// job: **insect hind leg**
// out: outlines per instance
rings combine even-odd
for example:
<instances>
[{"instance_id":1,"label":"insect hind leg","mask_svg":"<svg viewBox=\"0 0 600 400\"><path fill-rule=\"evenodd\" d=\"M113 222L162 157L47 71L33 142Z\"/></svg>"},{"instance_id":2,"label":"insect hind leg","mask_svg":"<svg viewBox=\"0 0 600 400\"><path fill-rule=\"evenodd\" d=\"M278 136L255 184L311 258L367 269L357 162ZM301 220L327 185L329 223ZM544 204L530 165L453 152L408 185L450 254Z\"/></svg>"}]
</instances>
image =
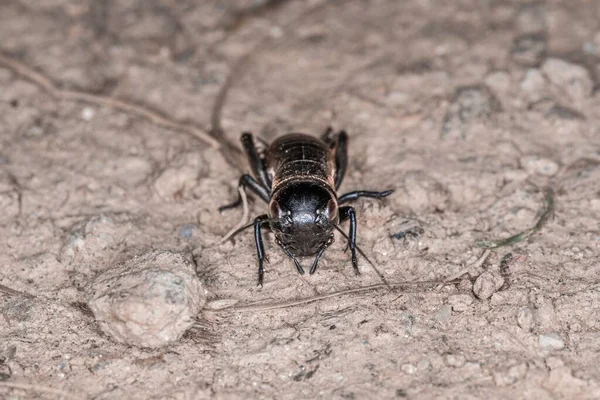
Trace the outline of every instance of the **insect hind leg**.
<instances>
[{"instance_id":1,"label":"insect hind leg","mask_svg":"<svg viewBox=\"0 0 600 400\"><path fill-rule=\"evenodd\" d=\"M266 259L265 254L263 242L262 238L261 229L268 220L268 215L264 214L259 216L255 218L254 223L254 234L257 253L258 265L258 285L263 286L264 270L263 264Z\"/></svg>"},{"instance_id":2,"label":"insect hind leg","mask_svg":"<svg viewBox=\"0 0 600 400\"><path fill-rule=\"evenodd\" d=\"M242 147L247 155L252 172L262 186L269 191L271 187L271 180L269 175L266 170L264 160L260 155L256 147L252 133L248 132L244 132L241 136Z\"/></svg>"},{"instance_id":3,"label":"insect hind leg","mask_svg":"<svg viewBox=\"0 0 600 400\"><path fill-rule=\"evenodd\" d=\"M334 176L335 188L338 189L343 181L347 167L348 159L347 149L348 141L348 134L343 129L336 134L331 127L328 127L321 137L321 140L325 142L331 149L334 149L335 163L335 174Z\"/></svg>"},{"instance_id":4,"label":"insect hind leg","mask_svg":"<svg viewBox=\"0 0 600 400\"><path fill-rule=\"evenodd\" d=\"M268 203L269 199L269 192L255 180L252 176L246 174L239 178L238 188L246 189L247 187L253 193L259 197L263 200ZM242 205L242 197L238 192L238 198L233 202L229 204L219 207L219 212L221 212L228 209L235 208Z\"/></svg>"}]
</instances>

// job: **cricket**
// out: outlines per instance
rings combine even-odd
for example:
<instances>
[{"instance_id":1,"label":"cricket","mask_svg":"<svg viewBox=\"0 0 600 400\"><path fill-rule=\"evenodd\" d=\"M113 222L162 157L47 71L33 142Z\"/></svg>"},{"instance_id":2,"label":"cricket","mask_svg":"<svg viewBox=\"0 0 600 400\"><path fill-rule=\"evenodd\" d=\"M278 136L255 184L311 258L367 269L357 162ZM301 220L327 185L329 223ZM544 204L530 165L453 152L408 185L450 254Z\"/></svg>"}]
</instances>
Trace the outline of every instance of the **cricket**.
<instances>
[{"instance_id":1,"label":"cricket","mask_svg":"<svg viewBox=\"0 0 600 400\"><path fill-rule=\"evenodd\" d=\"M258 284L262 286L264 278L264 263L266 259L261 229L269 227L274 234L276 243L293 261L299 273L304 275L305 271L297 257L315 256L309 274L315 274L320 258L328 247L334 243L334 230L338 231L347 239L355 274L360 275L356 254L358 249L356 244L357 224L355 208L346 204L363 197L368 198L382 198L391 195L394 190L376 191L361 190L349 192L338 197L337 192L343 181L348 165L348 134L343 130L335 133L330 126L320 138L300 133L289 133L278 138L270 144L265 144L264 151L259 151L251 133L243 133L241 137L242 146L247 156L252 174L244 174L239 178L238 189L248 190L268 204L268 212L258 216L249 224L235 231L229 238L253 226L258 262ZM242 205L241 193L235 201L219 208L220 212ZM349 221L348 235L338 226L345 221Z\"/></svg>"}]
</instances>

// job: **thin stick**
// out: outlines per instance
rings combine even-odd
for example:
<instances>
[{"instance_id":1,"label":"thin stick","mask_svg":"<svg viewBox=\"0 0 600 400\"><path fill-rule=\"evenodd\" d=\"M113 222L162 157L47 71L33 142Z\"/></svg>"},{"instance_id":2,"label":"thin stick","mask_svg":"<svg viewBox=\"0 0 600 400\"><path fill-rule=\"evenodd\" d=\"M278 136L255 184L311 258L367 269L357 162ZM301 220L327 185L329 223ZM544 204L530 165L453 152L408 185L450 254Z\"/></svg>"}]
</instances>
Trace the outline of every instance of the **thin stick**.
<instances>
[{"instance_id":1,"label":"thin stick","mask_svg":"<svg viewBox=\"0 0 600 400\"><path fill-rule=\"evenodd\" d=\"M554 209L554 196L551 188L546 188L544 198L546 203L545 208L539 219L533 227L507 238L494 241L490 241L484 240L477 243L477 246L488 249L493 249L514 244L519 242L529 237L540 230L550 217Z\"/></svg>"},{"instance_id":2,"label":"thin stick","mask_svg":"<svg viewBox=\"0 0 600 400\"><path fill-rule=\"evenodd\" d=\"M457 280L464 275L480 268L485 262L491 253L492 250L486 249L482 254L476 261L472 263L467 265L464 269L462 269L458 272L444 279L444 282L454 281ZM437 286L438 291L442 286L442 284Z\"/></svg>"},{"instance_id":3,"label":"thin stick","mask_svg":"<svg viewBox=\"0 0 600 400\"><path fill-rule=\"evenodd\" d=\"M104 106L124 112L134 114L151 122L160 126L189 134L203 141L216 149L220 150L222 146L219 141L203 130L193 125L175 121L149 108L121 100L80 91L62 89L55 83L51 79L29 67L21 62L7 56L0 54L0 64L6 67L27 80L39 86L56 98L71 101L91 103L100 106Z\"/></svg>"},{"instance_id":4,"label":"thin stick","mask_svg":"<svg viewBox=\"0 0 600 400\"><path fill-rule=\"evenodd\" d=\"M384 289L407 286L429 285L436 284L453 284L458 282L450 281L446 282L434 281L417 281L413 282L401 282L380 284L376 284L368 286L350 289L340 291L307 298L293 300L284 302L270 303L258 303L237 306L236 305L229 308L236 311L245 312L261 311L291 307L337 297L344 295Z\"/></svg>"},{"instance_id":5,"label":"thin stick","mask_svg":"<svg viewBox=\"0 0 600 400\"><path fill-rule=\"evenodd\" d=\"M15 389L19 389L29 391L33 391L41 393L46 393L53 394L59 396L63 398L78 399L85 399L85 398L62 390L36 385L22 383L10 382L0 382L0 387L3 387Z\"/></svg>"},{"instance_id":6,"label":"thin stick","mask_svg":"<svg viewBox=\"0 0 600 400\"><path fill-rule=\"evenodd\" d=\"M18 296L28 298L36 298L33 295L15 290L4 285L0 284L0 292L10 296Z\"/></svg>"},{"instance_id":7,"label":"thin stick","mask_svg":"<svg viewBox=\"0 0 600 400\"><path fill-rule=\"evenodd\" d=\"M242 200L243 212L242 217L239 223L230 230L219 242L219 244L223 243L227 240L240 229L244 227L247 224L249 213L247 198L246 193L242 186L238 187L238 191Z\"/></svg>"}]
</instances>

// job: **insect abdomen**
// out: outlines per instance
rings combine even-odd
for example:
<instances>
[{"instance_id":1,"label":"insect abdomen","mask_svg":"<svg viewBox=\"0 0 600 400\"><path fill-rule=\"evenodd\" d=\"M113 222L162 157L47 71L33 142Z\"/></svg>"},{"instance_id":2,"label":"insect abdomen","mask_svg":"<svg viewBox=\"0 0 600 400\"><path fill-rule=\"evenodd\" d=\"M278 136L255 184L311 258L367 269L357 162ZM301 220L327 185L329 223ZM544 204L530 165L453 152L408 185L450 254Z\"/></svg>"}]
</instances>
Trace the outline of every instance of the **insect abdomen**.
<instances>
[{"instance_id":1,"label":"insect abdomen","mask_svg":"<svg viewBox=\"0 0 600 400\"><path fill-rule=\"evenodd\" d=\"M272 192L275 192L279 186L293 180L303 181L310 180L318 181L332 188L334 184L333 179L333 165L332 154L324 142L312 136L301 134L288 134L274 141L269 148L268 163L272 169L273 173Z\"/></svg>"}]
</instances>

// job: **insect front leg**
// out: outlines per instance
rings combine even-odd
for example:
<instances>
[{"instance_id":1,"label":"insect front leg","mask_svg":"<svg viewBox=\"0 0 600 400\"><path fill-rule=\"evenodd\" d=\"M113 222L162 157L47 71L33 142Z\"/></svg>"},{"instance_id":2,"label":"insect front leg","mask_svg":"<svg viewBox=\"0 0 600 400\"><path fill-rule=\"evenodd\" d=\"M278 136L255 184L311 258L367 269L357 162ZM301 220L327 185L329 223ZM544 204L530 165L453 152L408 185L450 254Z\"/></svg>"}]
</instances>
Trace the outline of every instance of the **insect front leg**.
<instances>
[{"instance_id":1,"label":"insect front leg","mask_svg":"<svg viewBox=\"0 0 600 400\"><path fill-rule=\"evenodd\" d=\"M263 284L264 270L263 263L265 259L265 254L262 237L261 229L265 224L268 220L268 215L264 214L259 216L255 218L254 223L254 234L256 247L257 251L258 267L258 285L262 286Z\"/></svg>"},{"instance_id":2,"label":"insect front leg","mask_svg":"<svg viewBox=\"0 0 600 400\"><path fill-rule=\"evenodd\" d=\"M350 220L350 225L348 237L348 244L351 251L352 264L355 271L356 275L360 275L360 270L359 272L356 254L356 230L357 226L355 209L350 206L344 206L339 208L340 223L346 220Z\"/></svg>"},{"instance_id":3,"label":"insect front leg","mask_svg":"<svg viewBox=\"0 0 600 400\"><path fill-rule=\"evenodd\" d=\"M269 193L267 189L260 185L252 176L246 174L239 178L238 188L249 188L250 190L264 201L268 203L269 201ZM219 207L219 212L240 206L242 203L242 197L238 192L238 198L233 202L229 204Z\"/></svg>"},{"instance_id":4,"label":"insect front leg","mask_svg":"<svg viewBox=\"0 0 600 400\"><path fill-rule=\"evenodd\" d=\"M362 197L371 198L381 198L386 197L393 193L393 189L380 192L372 191L355 191L347 193L339 197L338 204L342 204L351 201L355 200Z\"/></svg>"}]
</instances>

